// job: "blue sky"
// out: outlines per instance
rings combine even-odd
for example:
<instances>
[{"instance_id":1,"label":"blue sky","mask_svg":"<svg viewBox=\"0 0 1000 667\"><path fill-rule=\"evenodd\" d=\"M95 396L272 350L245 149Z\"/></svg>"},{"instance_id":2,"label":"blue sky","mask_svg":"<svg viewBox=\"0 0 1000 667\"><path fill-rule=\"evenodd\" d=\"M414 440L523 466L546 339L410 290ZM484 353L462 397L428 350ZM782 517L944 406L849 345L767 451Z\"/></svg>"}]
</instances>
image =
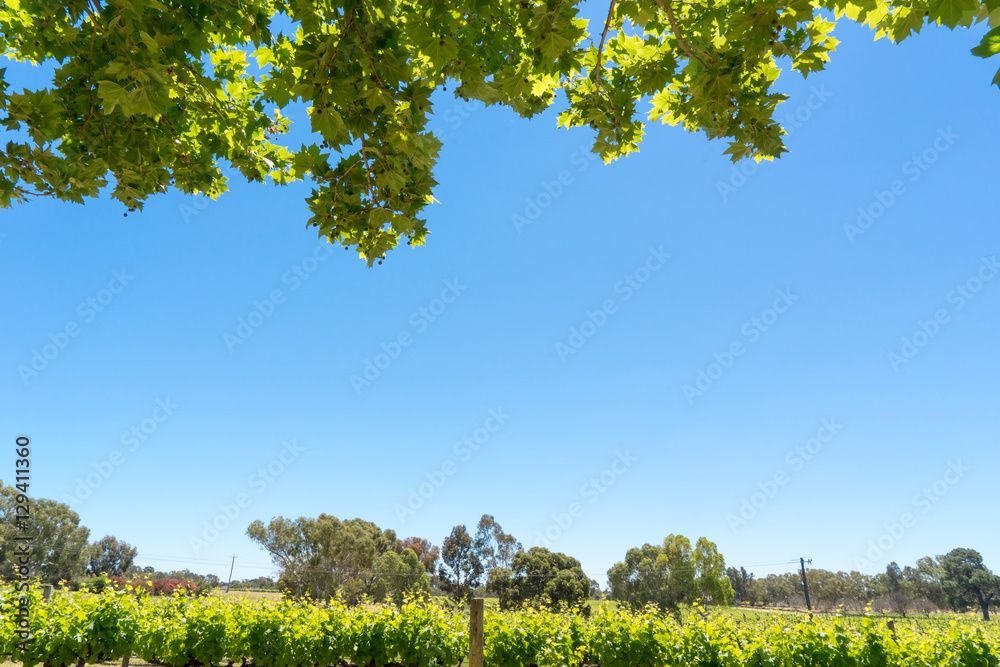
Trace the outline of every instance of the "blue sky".
<instances>
[{"instance_id":1,"label":"blue sky","mask_svg":"<svg viewBox=\"0 0 1000 667\"><path fill-rule=\"evenodd\" d=\"M32 437L34 494L72 502L95 539L109 532L139 547L141 564L226 574L236 554L236 579L270 573L269 558L244 536L246 524L278 515L359 517L439 544L452 527L489 513L525 543L570 553L598 580L629 548L676 533L715 540L728 562L763 574L788 570L800 555L827 569L875 571L961 546L979 549L993 569L1000 569L996 500L1000 279L992 279L1000 246L995 161L999 140L995 67L967 53L984 31L932 29L896 47L845 21L835 33L842 42L826 73L782 76L778 89L791 95L779 115L795 117L786 157L740 174L722 154L724 143L650 124L640 153L607 166L587 158L589 133L556 129L554 110L528 122L509 112L437 97L435 125L445 136L426 248L396 250L372 270L352 253L324 247L305 225L304 187L239 186L216 202L169 193L129 216L107 199L80 206L40 201L1 213L0 394L5 434ZM53 356L36 375L25 374L36 352ZM12 68L7 77L30 85L39 76Z\"/></svg>"}]
</instances>

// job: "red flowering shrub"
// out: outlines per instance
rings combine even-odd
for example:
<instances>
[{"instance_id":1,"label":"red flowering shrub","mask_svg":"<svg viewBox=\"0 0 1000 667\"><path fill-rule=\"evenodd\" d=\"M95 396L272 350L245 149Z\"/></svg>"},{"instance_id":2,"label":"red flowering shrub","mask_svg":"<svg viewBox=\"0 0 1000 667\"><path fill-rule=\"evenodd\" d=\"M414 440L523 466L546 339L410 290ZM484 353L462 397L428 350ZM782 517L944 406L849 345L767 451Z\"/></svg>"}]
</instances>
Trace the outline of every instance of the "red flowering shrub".
<instances>
[{"instance_id":1,"label":"red flowering shrub","mask_svg":"<svg viewBox=\"0 0 1000 667\"><path fill-rule=\"evenodd\" d=\"M135 594L148 594L156 596L169 596L177 592L183 595L195 593L196 584L191 581L162 579L158 580L137 580L129 581L119 577L109 577L109 584L117 590L124 590L130 587Z\"/></svg>"},{"instance_id":2,"label":"red flowering shrub","mask_svg":"<svg viewBox=\"0 0 1000 667\"><path fill-rule=\"evenodd\" d=\"M173 580L154 580L152 583L152 595L165 595L169 596L174 594L174 592L179 592L182 594L189 594L194 592L195 588L195 584L189 581Z\"/></svg>"}]
</instances>

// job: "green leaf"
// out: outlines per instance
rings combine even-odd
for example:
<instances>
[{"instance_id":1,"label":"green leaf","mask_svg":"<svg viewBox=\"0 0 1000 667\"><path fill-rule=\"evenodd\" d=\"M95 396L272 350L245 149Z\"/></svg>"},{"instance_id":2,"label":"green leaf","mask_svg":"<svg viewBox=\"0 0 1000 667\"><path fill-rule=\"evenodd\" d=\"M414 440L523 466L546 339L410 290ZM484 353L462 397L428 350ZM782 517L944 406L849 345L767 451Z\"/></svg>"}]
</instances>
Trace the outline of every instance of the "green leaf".
<instances>
[{"instance_id":1,"label":"green leaf","mask_svg":"<svg viewBox=\"0 0 1000 667\"><path fill-rule=\"evenodd\" d=\"M1000 26L988 32L983 38L979 45L970 50L972 54L983 58L988 58L1000 52Z\"/></svg>"},{"instance_id":2,"label":"green leaf","mask_svg":"<svg viewBox=\"0 0 1000 667\"><path fill-rule=\"evenodd\" d=\"M951 28L958 26L963 20L965 13L976 10L981 4L976 0L932 0L929 6L930 16L930 20L937 21Z\"/></svg>"},{"instance_id":3,"label":"green leaf","mask_svg":"<svg viewBox=\"0 0 1000 667\"><path fill-rule=\"evenodd\" d=\"M102 101L102 109L106 115L113 112L116 107L121 107L127 103L128 92L116 82L104 80L98 82L98 95Z\"/></svg>"}]
</instances>

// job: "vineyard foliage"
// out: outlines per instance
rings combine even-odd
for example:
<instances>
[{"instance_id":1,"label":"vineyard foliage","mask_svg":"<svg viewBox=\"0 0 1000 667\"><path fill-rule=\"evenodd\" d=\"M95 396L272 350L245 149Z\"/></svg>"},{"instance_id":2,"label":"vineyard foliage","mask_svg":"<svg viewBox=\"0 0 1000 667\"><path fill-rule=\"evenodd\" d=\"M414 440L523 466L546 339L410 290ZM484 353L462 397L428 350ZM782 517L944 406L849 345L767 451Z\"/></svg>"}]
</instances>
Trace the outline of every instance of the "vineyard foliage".
<instances>
[{"instance_id":1,"label":"vineyard foliage","mask_svg":"<svg viewBox=\"0 0 1000 667\"><path fill-rule=\"evenodd\" d=\"M26 594L0 590L0 658L32 666L58 667L118 660L134 653L149 662L174 667L210 666L247 663L260 667L328 667L334 665L441 667L459 665L468 653L468 616L433 603L378 607L309 604L184 596L156 598L112 590L102 594L59 592L46 604L37 591ZM938 622L898 620L893 630L880 618L810 620L765 613L742 621L737 614L721 612L706 621L696 616L681 623L650 608L636 613L604 606L589 617L534 610L511 612L487 611L485 627L485 662L492 667L567 667L573 665L648 667L695 665L726 667L934 667L1000 667L1000 626L959 617ZM17 635L20 596L27 595L32 639L23 647Z\"/></svg>"}]
</instances>

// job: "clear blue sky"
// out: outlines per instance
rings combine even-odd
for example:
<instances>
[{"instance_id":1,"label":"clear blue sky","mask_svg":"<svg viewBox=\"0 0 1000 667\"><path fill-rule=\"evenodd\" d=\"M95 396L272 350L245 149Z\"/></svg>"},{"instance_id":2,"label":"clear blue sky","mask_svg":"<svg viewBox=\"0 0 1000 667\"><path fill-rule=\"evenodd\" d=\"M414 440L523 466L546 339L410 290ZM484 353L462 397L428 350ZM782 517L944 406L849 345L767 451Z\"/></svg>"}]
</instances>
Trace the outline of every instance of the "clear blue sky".
<instances>
[{"instance_id":1,"label":"clear blue sky","mask_svg":"<svg viewBox=\"0 0 1000 667\"><path fill-rule=\"evenodd\" d=\"M790 570L790 559L812 557L814 567L875 572L891 560L904 564L960 546L979 549L991 567L1000 570L997 512L1000 285L989 262L1000 253L996 159L1000 141L993 63L969 55L983 31L935 29L896 47L845 21L835 33L843 41L827 71L805 80L791 72L778 85L791 96L780 115L799 113L786 156L741 180L716 143L671 127L649 126L641 153L607 166L584 159L589 133L556 129L554 110L528 122L507 111L438 98L436 126L446 135L426 248L400 248L373 270L343 248L326 253L305 223L305 187L235 187L215 203L170 193L125 218L119 205L103 199L81 206L38 201L0 216L0 313L0 401L5 438L25 433L33 438L33 491L46 498L91 494L73 504L95 539L110 533L139 547L141 564L225 574L235 553L237 578L271 573L268 557L243 535L252 519L330 513L441 542L452 527L490 513L528 547L541 542L577 557L597 580L630 548L675 533L715 540L728 562L761 573ZM412 514L399 511L424 483L442 482ZM199 548L206 522L227 523L222 508L230 505L231 525ZM46 367L36 375L21 375L52 340ZM875 214L855 231L859 206ZM33 76L12 68L7 76L30 84ZM12 452L0 472L12 476Z\"/></svg>"}]
</instances>

